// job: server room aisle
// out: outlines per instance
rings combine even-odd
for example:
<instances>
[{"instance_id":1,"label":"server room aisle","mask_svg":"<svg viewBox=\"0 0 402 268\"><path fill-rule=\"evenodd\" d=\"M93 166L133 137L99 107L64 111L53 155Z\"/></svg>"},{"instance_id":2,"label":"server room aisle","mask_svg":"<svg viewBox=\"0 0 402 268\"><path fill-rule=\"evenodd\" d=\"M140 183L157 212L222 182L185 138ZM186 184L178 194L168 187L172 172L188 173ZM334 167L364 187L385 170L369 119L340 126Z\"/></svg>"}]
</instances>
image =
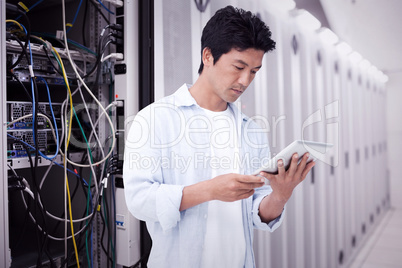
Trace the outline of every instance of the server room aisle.
<instances>
[{"instance_id":1,"label":"server room aisle","mask_svg":"<svg viewBox=\"0 0 402 268\"><path fill-rule=\"evenodd\" d=\"M387 213L367 241L361 251L352 264L350 268L402 268L402 208L391 208Z\"/></svg>"}]
</instances>

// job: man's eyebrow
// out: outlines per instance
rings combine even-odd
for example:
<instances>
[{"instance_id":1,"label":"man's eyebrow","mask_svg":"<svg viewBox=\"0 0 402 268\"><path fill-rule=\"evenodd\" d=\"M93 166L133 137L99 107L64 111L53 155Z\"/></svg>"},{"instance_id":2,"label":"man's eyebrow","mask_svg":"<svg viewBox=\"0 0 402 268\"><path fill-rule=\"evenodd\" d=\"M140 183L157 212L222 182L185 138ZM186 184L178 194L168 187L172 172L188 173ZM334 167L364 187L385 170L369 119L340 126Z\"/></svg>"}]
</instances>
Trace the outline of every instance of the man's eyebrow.
<instances>
[{"instance_id":1,"label":"man's eyebrow","mask_svg":"<svg viewBox=\"0 0 402 268\"><path fill-rule=\"evenodd\" d=\"M237 61L237 62L246 66L249 66L247 63L242 60L239 59L235 61ZM261 65L259 66L257 66L252 69L259 69L263 66Z\"/></svg>"}]
</instances>

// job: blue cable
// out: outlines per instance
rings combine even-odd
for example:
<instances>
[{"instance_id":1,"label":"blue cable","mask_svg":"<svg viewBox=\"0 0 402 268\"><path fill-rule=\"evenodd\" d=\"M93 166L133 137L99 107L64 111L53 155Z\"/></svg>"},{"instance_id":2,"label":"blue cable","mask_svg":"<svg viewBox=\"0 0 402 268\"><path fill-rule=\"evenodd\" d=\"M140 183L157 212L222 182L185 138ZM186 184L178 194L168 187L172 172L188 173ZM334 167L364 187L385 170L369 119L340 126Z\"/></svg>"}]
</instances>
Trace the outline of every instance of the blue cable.
<instances>
[{"instance_id":1,"label":"blue cable","mask_svg":"<svg viewBox=\"0 0 402 268\"><path fill-rule=\"evenodd\" d=\"M29 7L28 11L30 11L39 4L45 0L40 0L38 1L30 7ZM22 15L20 15L14 20L17 20L18 22L19 17L20 19ZM25 14L27 13L26 11Z\"/></svg>"},{"instance_id":2,"label":"blue cable","mask_svg":"<svg viewBox=\"0 0 402 268\"><path fill-rule=\"evenodd\" d=\"M38 1L29 8L29 10L31 10L39 4L45 0L40 0Z\"/></svg>"},{"instance_id":3,"label":"blue cable","mask_svg":"<svg viewBox=\"0 0 402 268\"><path fill-rule=\"evenodd\" d=\"M49 157L45 155L43 155L40 151L38 152L42 155L41 156L48 160L52 160L53 159L58 155L59 149L59 137L58 132L57 125L54 114L52 106L51 98L49 88L47 83L45 79L41 77L37 77L38 82L39 81L43 81L45 83L47 91L49 101L50 109L53 118L53 122L55 127L57 148L55 153L53 156Z\"/></svg>"},{"instance_id":4,"label":"blue cable","mask_svg":"<svg viewBox=\"0 0 402 268\"><path fill-rule=\"evenodd\" d=\"M35 147L15 137L10 134L7 133L8 136L12 138L17 140L22 143L34 150L35 150ZM82 178L75 172L67 168L67 172L68 171L78 177L84 181L87 186L89 184L83 179L85 178ZM64 166L54 161L53 163L63 168L64 168Z\"/></svg>"},{"instance_id":5,"label":"blue cable","mask_svg":"<svg viewBox=\"0 0 402 268\"><path fill-rule=\"evenodd\" d=\"M71 22L72 26L69 26L69 27L66 31L67 34L72 28L76 20L82 4L82 0L81 0L75 14L73 21Z\"/></svg>"},{"instance_id":6,"label":"blue cable","mask_svg":"<svg viewBox=\"0 0 402 268\"><path fill-rule=\"evenodd\" d=\"M30 74L30 78L32 95L32 127L34 127L35 123L35 98L34 85L33 81L34 77L31 76L31 72ZM32 52L31 47L31 43L29 39L28 41L28 45L30 57L30 62L28 62L28 66L31 66L32 68L33 60ZM36 147L35 131L32 131L34 144ZM20 24L21 26L24 30L27 36L27 31L24 25ZM39 150L37 151L41 154L42 154Z\"/></svg>"},{"instance_id":7,"label":"blue cable","mask_svg":"<svg viewBox=\"0 0 402 268\"><path fill-rule=\"evenodd\" d=\"M98 1L105 10L111 14L114 15L114 13L107 8L101 1L102 0L98 0Z\"/></svg>"},{"instance_id":8,"label":"blue cable","mask_svg":"<svg viewBox=\"0 0 402 268\"><path fill-rule=\"evenodd\" d=\"M31 86L32 94L32 127L34 127L35 123L35 110L36 112L35 105L35 96L33 80L35 78L30 75ZM52 108L49 90L48 86L45 80L46 79L40 78L45 82L47 89L51 111L54 119L53 109ZM28 40L28 44L30 56L30 64L32 67L33 59L31 47L31 43L30 40ZM56 151L54 156L50 158L45 155L40 151L38 149L39 154L44 158L48 160L51 160L57 156L58 152L58 150ZM35 146L39 146L36 143L35 132L36 131L32 131L34 144ZM57 123L56 125L55 123L57 141L58 140L59 140L58 138ZM27 31L25 27L21 24L21 25L27 35ZM59 147L59 145L58 141L57 142L57 147Z\"/></svg>"}]
</instances>

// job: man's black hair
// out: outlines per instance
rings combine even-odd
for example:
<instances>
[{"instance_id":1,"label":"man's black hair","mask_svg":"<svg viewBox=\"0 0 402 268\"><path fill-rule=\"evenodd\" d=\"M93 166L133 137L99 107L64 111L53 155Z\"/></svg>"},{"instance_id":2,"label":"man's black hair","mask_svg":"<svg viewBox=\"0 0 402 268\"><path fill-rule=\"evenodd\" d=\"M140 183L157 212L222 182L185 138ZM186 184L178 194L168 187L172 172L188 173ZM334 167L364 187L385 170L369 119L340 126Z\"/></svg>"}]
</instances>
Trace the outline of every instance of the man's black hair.
<instances>
[{"instance_id":1,"label":"man's black hair","mask_svg":"<svg viewBox=\"0 0 402 268\"><path fill-rule=\"evenodd\" d=\"M264 51L265 53L275 49L275 42L271 38L271 32L269 28L260 18L248 11L230 6L228 6L217 11L213 17L209 20L203 30L201 40L201 64L197 73L201 74L204 66L202 60L202 51L206 48L210 48L215 64L223 54L227 53L233 48L242 51L251 48Z\"/></svg>"}]
</instances>

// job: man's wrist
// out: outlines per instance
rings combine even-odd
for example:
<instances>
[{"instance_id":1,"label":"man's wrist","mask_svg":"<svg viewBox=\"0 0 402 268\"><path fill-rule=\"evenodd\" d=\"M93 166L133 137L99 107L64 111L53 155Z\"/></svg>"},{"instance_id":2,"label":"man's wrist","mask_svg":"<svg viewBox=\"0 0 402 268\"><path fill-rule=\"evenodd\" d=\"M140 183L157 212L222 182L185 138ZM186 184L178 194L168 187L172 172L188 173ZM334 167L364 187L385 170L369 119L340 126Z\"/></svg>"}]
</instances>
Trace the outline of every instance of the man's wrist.
<instances>
[{"instance_id":1,"label":"man's wrist","mask_svg":"<svg viewBox=\"0 0 402 268\"><path fill-rule=\"evenodd\" d=\"M269 195L271 199L271 200L277 204L283 205L284 206L287 202L289 199L291 195L287 195L281 194L275 191L274 191Z\"/></svg>"}]
</instances>

